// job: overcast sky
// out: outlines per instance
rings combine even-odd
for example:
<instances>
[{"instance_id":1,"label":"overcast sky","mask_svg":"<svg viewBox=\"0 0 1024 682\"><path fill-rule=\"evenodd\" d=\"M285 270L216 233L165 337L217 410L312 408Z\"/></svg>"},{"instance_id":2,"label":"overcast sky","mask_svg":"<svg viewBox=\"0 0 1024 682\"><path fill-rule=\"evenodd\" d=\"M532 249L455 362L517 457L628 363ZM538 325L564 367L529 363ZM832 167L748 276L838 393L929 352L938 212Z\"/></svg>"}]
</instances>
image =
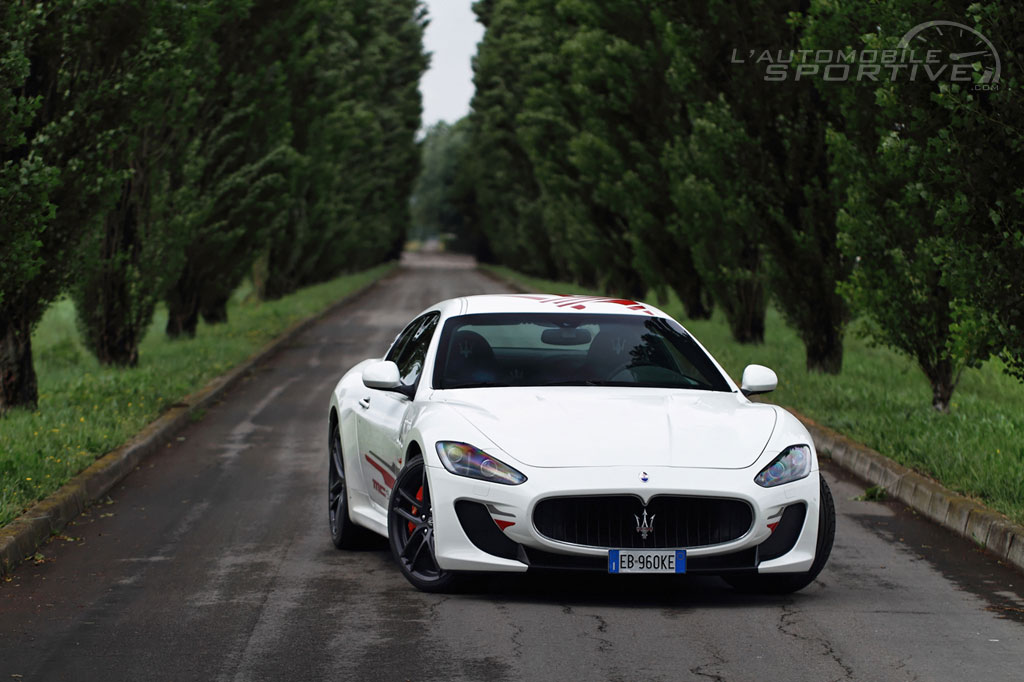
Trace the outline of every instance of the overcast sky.
<instances>
[{"instance_id":1,"label":"overcast sky","mask_svg":"<svg viewBox=\"0 0 1024 682\"><path fill-rule=\"evenodd\" d=\"M475 54L477 44L483 37L483 27L478 23L471 9L472 0L424 0L430 15L430 23L425 36L425 49L432 54L431 67L421 82L424 110L424 127L442 120L453 123L468 113L470 100L473 94L471 58Z\"/></svg>"}]
</instances>

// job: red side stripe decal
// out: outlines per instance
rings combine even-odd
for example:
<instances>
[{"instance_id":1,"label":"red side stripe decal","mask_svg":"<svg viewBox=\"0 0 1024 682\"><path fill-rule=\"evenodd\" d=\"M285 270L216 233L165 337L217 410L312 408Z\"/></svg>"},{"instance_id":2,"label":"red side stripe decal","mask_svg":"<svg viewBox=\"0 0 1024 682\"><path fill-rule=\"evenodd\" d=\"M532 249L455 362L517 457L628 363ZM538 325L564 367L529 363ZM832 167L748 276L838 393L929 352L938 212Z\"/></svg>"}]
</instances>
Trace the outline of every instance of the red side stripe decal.
<instances>
[{"instance_id":1,"label":"red side stripe decal","mask_svg":"<svg viewBox=\"0 0 1024 682\"><path fill-rule=\"evenodd\" d=\"M365 458L368 463L380 472L383 477L384 482L387 487L392 488L394 487L395 479L394 475L373 459L368 453Z\"/></svg>"}]
</instances>

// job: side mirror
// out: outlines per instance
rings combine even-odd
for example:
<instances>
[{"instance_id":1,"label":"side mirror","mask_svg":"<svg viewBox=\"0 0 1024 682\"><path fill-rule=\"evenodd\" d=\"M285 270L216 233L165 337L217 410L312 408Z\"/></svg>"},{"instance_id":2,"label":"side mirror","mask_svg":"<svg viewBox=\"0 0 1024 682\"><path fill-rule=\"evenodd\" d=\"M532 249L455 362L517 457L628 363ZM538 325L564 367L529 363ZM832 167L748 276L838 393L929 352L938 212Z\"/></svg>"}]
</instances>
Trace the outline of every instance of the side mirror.
<instances>
[{"instance_id":1,"label":"side mirror","mask_svg":"<svg viewBox=\"0 0 1024 682\"><path fill-rule=\"evenodd\" d=\"M385 390L393 390L401 387L401 379L399 369L395 363L391 361L380 361L366 367L362 376L364 385L369 388Z\"/></svg>"},{"instance_id":2,"label":"side mirror","mask_svg":"<svg viewBox=\"0 0 1024 682\"><path fill-rule=\"evenodd\" d=\"M742 376L741 389L742 393L746 396L771 392L777 388L778 380L776 373L769 368L759 365L754 364L746 366Z\"/></svg>"}]
</instances>

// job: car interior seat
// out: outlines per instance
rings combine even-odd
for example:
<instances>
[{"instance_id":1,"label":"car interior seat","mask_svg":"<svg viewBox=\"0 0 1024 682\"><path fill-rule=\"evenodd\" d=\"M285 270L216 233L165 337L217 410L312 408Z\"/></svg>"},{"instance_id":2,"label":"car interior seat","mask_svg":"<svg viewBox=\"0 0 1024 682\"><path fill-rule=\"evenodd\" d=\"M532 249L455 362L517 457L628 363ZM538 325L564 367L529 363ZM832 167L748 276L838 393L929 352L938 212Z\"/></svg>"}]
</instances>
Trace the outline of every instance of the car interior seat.
<instances>
[{"instance_id":1,"label":"car interior seat","mask_svg":"<svg viewBox=\"0 0 1024 682\"><path fill-rule=\"evenodd\" d=\"M458 332L453 336L449 346L444 375L445 385L451 387L467 384L490 383L497 379L497 362L493 349L484 337L476 332L464 330Z\"/></svg>"}]
</instances>

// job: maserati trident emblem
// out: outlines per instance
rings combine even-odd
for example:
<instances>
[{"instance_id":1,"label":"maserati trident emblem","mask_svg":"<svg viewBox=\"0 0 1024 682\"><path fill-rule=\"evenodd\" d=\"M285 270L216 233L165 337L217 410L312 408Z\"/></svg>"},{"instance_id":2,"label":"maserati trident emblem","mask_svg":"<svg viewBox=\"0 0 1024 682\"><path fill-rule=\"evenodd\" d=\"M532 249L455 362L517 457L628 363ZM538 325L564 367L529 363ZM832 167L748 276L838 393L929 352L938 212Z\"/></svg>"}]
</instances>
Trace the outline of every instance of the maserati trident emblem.
<instances>
[{"instance_id":1,"label":"maserati trident emblem","mask_svg":"<svg viewBox=\"0 0 1024 682\"><path fill-rule=\"evenodd\" d=\"M649 534L653 532L653 525L656 515L651 515L649 519L646 508L645 507L642 516L642 521L640 516L633 515L637 522L636 530L641 535L641 539L646 540Z\"/></svg>"}]
</instances>

